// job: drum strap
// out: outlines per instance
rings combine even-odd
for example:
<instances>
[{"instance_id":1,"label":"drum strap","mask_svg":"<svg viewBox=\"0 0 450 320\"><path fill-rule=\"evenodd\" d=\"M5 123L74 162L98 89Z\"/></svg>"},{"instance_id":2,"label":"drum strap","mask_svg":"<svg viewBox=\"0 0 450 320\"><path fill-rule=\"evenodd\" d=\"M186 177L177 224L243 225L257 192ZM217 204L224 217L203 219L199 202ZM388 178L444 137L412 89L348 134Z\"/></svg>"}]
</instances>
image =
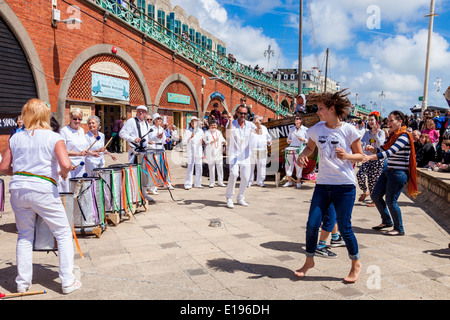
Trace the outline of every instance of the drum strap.
<instances>
[{"instance_id":1,"label":"drum strap","mask_svg":"<svg viewBox=\"0 0 450 320\"><path fill-rule=\"evenodd\" d=\"M15 172L14 175L27 176L36 177L50 182L56 186L57 186L57 184L55 180L49 177L41 175L33 174L28 172L22 171L17 171L19 172Z\"/></svg>"}]
</instances>

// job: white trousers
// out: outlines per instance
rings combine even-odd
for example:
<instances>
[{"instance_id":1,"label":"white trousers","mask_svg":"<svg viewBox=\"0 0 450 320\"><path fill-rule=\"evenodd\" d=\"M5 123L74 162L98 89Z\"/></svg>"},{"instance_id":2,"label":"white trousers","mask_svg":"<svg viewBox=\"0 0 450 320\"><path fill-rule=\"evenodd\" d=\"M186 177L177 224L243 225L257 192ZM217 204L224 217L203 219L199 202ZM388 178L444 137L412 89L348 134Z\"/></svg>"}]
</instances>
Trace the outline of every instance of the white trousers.
<instances>
[{"instance_id":1,"label":"white trousers","mask_svg":"<svg viewBox=\"0 0 450 320\"><path fill-rule=\"evenodd\" d=\"M255 168L256 167L257 174L256 181L257 184L261 184L264 183L266 176L266 170L267 158L260 158L252 160L249 182L249 183L253 182L255 178L254 176Z\"/></svg>"},{"instance_id":2,"label":"white trousers","mask_svg":"<svg viewBox=\"0 0 450 320\"><path fill-rule=\"evenodd\" d=\"M250 177L250 173L251 167L250 161L247 161L243 163L230 164L230 169L228 181L226 191L226 199L230 199L234 198L236 181L239 176L240 178L240 184L237 199L238 200L244 199L244 194Z\"/></svg>"},{"instance_id":3,"label":"white trousers","mask_svg":"<svg viewBox=\"0 0 450 320\"><path fill-rule=\"evenodd\" d=\"M286 155L287 164L286 165L286 175L290 177L292 176L294 168L295 167L296 172L296 176L297 178L301 178L302 176L302 170L303 168L297 165L296 160L298 156L299 155L295 155L295 158L293 154L288 154L290 155Z\"/></svg>"},{"instance_id":4,"label":"white trousers","mask_svg":"<svg viewBox=\"0 0 450 320\"><path fill-rule=\"evenodd\" d=\"M223 160L219 160L217 161L212 161L208 164L209 170L209 180L210 184L214 184L215 182L215 178L216 170L217 168L217 173L218 183L223 183Z\"/></svg>"},{"instance_id":5,"label":"white trousers","mask_svg":"<svg viewBox=\"0 0 450 320\"><path fill-rule=\"evenodd\" d=\"M74 256L72 231L67 218L66 212L58 194L42 193L35 191L23 189L14 189L10 191L11 195L10 200L12 208L15 214L16 225L18 230L17 250L16 254L18 274L16 281L18 288L28 288L32 283L32 276L33 272L32 261L36 214L42 218L49 228L57 242L59 261L59 276L63 286L70 286L75 280L73 273Z\"/></svg>"},{"instance_id":6,"label":"white trousers","mask_svg":"<svg viewBox=\"0 0 450 320\"><path fill-rule=\"evenodd\" d=\"M187 172L184 185L186 187L192 187L193 178L194 172L194 168L195 170L195 178L194 187L201 187L202 173L202 163L196 163L193 161L189 161L188 164L187 168Z\"/></svg>"}]
</instances>

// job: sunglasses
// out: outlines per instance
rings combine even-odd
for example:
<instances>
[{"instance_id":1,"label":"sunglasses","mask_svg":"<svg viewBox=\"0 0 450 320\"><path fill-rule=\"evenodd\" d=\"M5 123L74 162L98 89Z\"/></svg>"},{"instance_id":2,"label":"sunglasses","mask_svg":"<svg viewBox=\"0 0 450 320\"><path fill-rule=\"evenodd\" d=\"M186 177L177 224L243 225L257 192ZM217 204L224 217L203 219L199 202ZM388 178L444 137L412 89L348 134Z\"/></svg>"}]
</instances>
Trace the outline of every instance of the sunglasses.
<instances>
[{"instance_id":1,"label":"sunglasses","mask_svg":"<svg viewBox=\"0 0 450 320\"><path fill-rule=\"evenodd\" d=\"M79 121L83 120L80 118L72 118L72 120Z\"/></svg>"},{"instance_id":2,"label":"sunglasses","mask_svg":"<svg viewBox=\"0 0 450 320\"><path fill-rule=\"evenodd\" d=\"M239 112L238 113L238 114L243 115L247 115L247 113Z\"/></svg>"}]
</instances>

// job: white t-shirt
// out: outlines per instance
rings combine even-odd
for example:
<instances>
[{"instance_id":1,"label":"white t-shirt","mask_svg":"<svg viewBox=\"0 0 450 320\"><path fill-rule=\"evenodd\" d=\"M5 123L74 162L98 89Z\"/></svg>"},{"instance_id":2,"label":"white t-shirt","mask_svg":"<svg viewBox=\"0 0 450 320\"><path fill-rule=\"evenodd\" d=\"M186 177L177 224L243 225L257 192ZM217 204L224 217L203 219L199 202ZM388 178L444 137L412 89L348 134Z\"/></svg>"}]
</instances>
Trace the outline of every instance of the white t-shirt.
<instances>
[{"instance_id":1,"label":"white t-shirt","mask_svg":"<svg viewBox=\"0 0 450 320\"><path fill-rule=\"evenodd\" d=\"M59 177L58 170L58 160L54 150L57 142L64 139L57 133L50 130L42 129L18 132L12 136L9 142L11 148L13 172L23 171L51 178L58 182ZM26 189L44 193L57 191L57 187L50 182L37 177L28 176L12 175L9 190L18 189Z\"/></svg>"},{"instance_id":2,"label":"white t-shirt","mask_svg":"<svg viewBox=\"0 0 450 320\"><path fill-rule=\"evenodd\" d=\"M81 126L78 130L74 130L68 125L60 129L60 134L65 141L66 149L70 151L80 152L89 148L89 144L86 138L84 130ZM85 156L71 156L70 159L73 165L79 165L81 161L85 161Z\"/></svg>"},{"instance_id":3,"label":"white t-shirt","mask_svg":"<svg viewBox=\"0 0 450 320\"><path fill-rule=\"evenodd\" d=\"M267 127L263 125L261 125L261 129L262 133L260 135L255 133L251 135L251 142L250 142L252 150L267 150L267 146L272 144L272 138L268 131Z\"/></svg>"},{"instance_id":4,"label":"white t-shirt","mask_svg":"<svg viewBox=\"0 0 450 320\"><path fill-rule=\"evenodd\" d=\"M308 133L308 128L302 125L297 129L295 125L290 128L287 140L291 140L290 146L293 147L299 147L307 143L305 142L307 141L300 141L299 138L305 139L308 140L308 136L307 131Z\"/></svg>"},{"instance_id":5,"label":"white t-shirt","mask_svg":"<svg viewBox=\"0 0 450 320\"><path fill-rule=\"evenodd\" d=\"M338 159L334 150L334 149L339 147L344 149L348 153L353 153L351 149L351 144L361 137L358 131L354 126L344 122L342 124L339 128L333 129L326 128L325 122L319 122L308 130L309 138L313 140L317 146L319 154L319 170L316 182L318 184L333 185L346 185L350 184L357 185L355 173L353 167L353 161Z\"/></svg>"},{"instance_id":6,"label":"white t-shirt","mask_svg":"<svg viewBox=\"0 0 450 320\"><path fill-rule=\"evenodd\" d=\"M206 142L205 153L208 164L214 161L223 161L223 145L225 141L225 140L221 132L222 131L217 130L216 129L214 133L209 130L205 132L205 144Z\"/></svg>"},{"instance_id":7,"label":"white t-shirt","mask_svg":"<svg viewBox=\"0 0 450 320\"><path fill-rule=\"evenodd\" d=\"M194 159L195 163L201 163L203 155L202 140L204 137L204 131L200 128L192 129L194 128L190 128L185 131L183 138L183 144L185 144L188 158L188 162ZM191 138L193 131L195 136Z\"/></svg>"},{"instance_id":8,"label":"white t-shirt","mask_svg":"<svg viewBox=\"0 0 450 320\"><path fill-rule=\"evenodd\" d=\"M230 134L229 142L228 157L229 164L242 163L246 161L250 162L250 140L252 134L257 134L256 131L257 127L254 123L246 120L242 128L239 124L237 120L233 120L231 124L231 129L228 130Z\"/></svg>"},{"instance_id":9,"label":"white t-shirt","mask_svg":"<svg viewBox=\"0 0 450 320\"><path fill-rule=\"evenodd\" d=\"M94 151L95 151L100 149L105 146L105 136L102 132L98 132L99 140L97 140L93 133L89 130L87 134L86 133L86 138L88 142L89 146L93 144L92 148L89 150ZM104 155L105 154L102 154L98 157L96 157L88 155L86 157L86 162L90 162L94 167L98 167L99 165L103 166L105 162Z\"/></svg>"},{"instance_id":10,"label":"white t-shirt","mask_svg":"<svg viewBox=\"0 0 450 320\"><path fill-rule=\"evenodd\" d=\"M154 126L153 124L150 128L150 129L154 130L148 134L148 142L153 141L154 143L152 144L148 143L147 148L155 150L165 150L164 148L164 144L166 144L166 136L164 128L160 126L158 127ZM156 137L160 134L163 134L161 138Z\"/></svg>"}]
</instances>

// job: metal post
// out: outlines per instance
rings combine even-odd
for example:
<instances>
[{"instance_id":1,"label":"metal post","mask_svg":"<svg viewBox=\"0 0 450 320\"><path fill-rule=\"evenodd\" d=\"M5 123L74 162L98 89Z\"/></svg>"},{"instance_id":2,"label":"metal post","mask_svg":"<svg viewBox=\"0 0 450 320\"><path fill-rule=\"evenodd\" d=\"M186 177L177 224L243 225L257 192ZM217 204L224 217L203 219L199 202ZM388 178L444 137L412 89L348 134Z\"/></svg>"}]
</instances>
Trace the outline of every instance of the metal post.
<instances>
[{"instance_id":1,"label":"metal post","mask_svg":"<svg viewBox=\"0 0 450 320\"><path fill-rule=\"evenodd\" d=\"M298 94L301 94L302 86L302 19L303 13L302 15L303 9L303 0L300 0L299 17L299 46L298 65Z\"/></svg>"},{"instance_id":2,"label":"metal post","mask_svg":"<svg viewBox=\"0 0 450 320\"><path fill-rule=\"evenodd\" d=\"M435 5L435 0L431 0L430 10L430 14L429 14L424 17L429 17L428 41L427 46L426 62L425 67L424 92L423 90L422 112L422 117L423 119L423 114L427 107L428 82L429 70L429 59L431 44L433 25L434 20L434 16L438 16L434 13Z\"/></svg>"}]
</instances>

